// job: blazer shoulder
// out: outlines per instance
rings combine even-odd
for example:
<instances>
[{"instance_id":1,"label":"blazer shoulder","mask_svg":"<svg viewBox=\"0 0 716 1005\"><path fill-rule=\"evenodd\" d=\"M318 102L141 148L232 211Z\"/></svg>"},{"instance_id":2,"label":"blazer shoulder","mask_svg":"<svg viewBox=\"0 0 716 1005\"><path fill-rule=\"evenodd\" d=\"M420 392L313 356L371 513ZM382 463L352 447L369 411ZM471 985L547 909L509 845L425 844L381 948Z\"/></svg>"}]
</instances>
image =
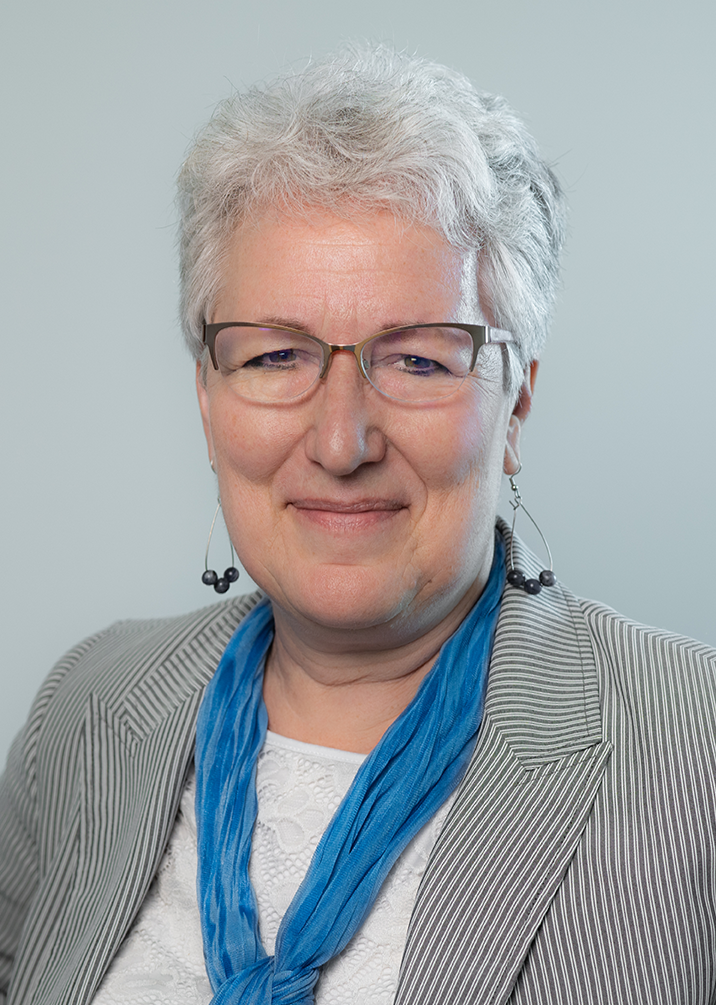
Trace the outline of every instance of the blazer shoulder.
<instances>
[{"instance_id":1,"label":"blazer shoulder","mask_svg":"<svg viewBox=\"0 0 716 1005\"><path fill-rule=\"evenodd\" d=\"M632 621L600 603L580 599L601 679L602 703L609 719L619 731L628 723L640 736L645 749L679 749L684 756L689 752L714 765L712 775L716 779L716 649L696 640Z\"/></svg>"},{"instance_id":2,"label":"blazer shoulder","mask_svg":"<svg viewBox=\"0 0 716 1005\"><path fill-rule=\"evenodd\" d=\"M605 604L580 598L575 598L584 616L590 635L595 643L603 648L616 660L625 665L633 665L642 669L661 670L681 666L716 680L716 649L706 643L666 630L636 622L620 614Z\"/></svg>"},{"instance_id":3,"label":"blazer shoulder","mask_svg":"<svg viewBox=\"0 0 716 1005\"><path fill-rule=\"evenodd\" d=\"M263 596L258 591L179 616L153 619L133 619L118 621L72 651L71 666L54 689L50 702L46 701L45 726L57 710L77 701L84 702L90 693L114 710L127 709L135 696L143 694L161 679L165 701L159 693L151 696L162 704L178 701L190 691L203 688L211 677L226 646L237 626Z\"/></svg>"},{"instance_id":4,"label":"blazer shoulder","mask_svg":"<svg viewBox=\"0 0 716 1005\"><path fill-rule=\"evenodd\" d=\"M35 698L26 724L16 739L8 760L8 770L31 798L37 798L37 777L60 757L60 748L66 748L81 731L88 700L92 694L127 722L130 729L141 731L148 725L141 722L142 701L151 702L159 713L162 705L180 701L189 691L203 688L213 672L229 639L240 622L262 597L258 591L177 617L120 620L83 640L65 654L52 669ZM162 678L163 695L151 693L152 678L157 685Z\"/></svg>"}]
</instances>

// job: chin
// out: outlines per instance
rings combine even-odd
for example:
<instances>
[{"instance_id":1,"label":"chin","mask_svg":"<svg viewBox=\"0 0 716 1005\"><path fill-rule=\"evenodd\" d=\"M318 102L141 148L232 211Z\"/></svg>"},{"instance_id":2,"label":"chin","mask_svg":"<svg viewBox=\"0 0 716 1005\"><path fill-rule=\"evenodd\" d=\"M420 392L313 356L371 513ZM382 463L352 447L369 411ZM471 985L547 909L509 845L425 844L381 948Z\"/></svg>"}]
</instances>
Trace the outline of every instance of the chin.
<instances>
[{"instance_id":1,"label":"chin","mask_svg":"<svg viewBox=\"0 0 716 1005\"><path fill-rule=\"evenodd\" d=\"M283 576L278 590L268 587L266 591L278 605L293 614L327 628L356 631L390 623L408 609L419 592L418 585L405 569L404 577L397 575L394 568L389 569L351 565L324 564L302 569L299 578Z\"/></svg>"}]
</instances>

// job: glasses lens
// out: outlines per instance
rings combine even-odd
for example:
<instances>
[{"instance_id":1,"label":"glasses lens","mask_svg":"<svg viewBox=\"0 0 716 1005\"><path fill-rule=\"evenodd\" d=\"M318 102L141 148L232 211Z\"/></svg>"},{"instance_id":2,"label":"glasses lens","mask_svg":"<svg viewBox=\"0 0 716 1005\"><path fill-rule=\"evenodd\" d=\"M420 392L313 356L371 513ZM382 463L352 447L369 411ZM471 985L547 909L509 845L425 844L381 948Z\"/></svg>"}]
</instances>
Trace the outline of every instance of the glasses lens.
<instances>
[{"instance_id":1,"label":"glasses lens","mask_svg":"<svg viewBox=\"0 0 716 1005\"><path fill-rule=\"evenodd\" d=\"M470 371L473 352L473 341L468 332L448 326L423 326L379 336L368 343L363 349L363 359L366 372L372 384L382 393L395 399L409 401L434 401L454 393Z\"/></svg>"},{"instance_id":2,"label":"glasses lens","mask_svg":"<svg viewBox=\"0 0 716 1005\"><path fill-rule=\"evenodd\" d=\"M248 399L259 402L278 402L296 397L308 390L318 377L322 366L322 352L319 344L310 338L287 330L238 325L220 329L216 336L215 353L220 372L238 394Z\"/></svg>"}]
</instances>

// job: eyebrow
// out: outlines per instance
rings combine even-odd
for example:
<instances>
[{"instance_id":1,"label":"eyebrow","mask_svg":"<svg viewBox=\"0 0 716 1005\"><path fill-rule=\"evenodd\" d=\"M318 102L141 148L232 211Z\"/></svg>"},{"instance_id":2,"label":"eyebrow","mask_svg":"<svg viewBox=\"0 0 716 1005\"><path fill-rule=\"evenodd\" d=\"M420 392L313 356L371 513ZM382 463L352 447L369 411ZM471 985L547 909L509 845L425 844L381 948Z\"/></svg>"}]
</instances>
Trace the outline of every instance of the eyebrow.
<instances>
[{"instance_id":1,"label":"eyebrow","mask_svg":"<svg viewBox=\"0 0 716 1005\"><path fill-rule=\"evenodd\" d=\"M296 329L304 331L308 334L313 334L303 323L296 319L292 318L273 316L259 317L255 323L260 324L269 324Z\"/></svg>"},{"instance_id":2,"label":"eyebrow","mask_svg":"<svg viewBox=\"0 0 716 1005\"><path fill-rule=\"evenodd\" d=\"M317 338L321 338L318 335L302 322L294 318L272 316L259 317L255 323L260 324L269 324L276 325L280 327L292 328L310 335ZM415 324L424 324L439 323L430 321L420 320L408 321L404 319L399 321L396 320L385 323L380 327L370 333L370 335L395 328L399 328Z\"/></svg>"}]
</instances>

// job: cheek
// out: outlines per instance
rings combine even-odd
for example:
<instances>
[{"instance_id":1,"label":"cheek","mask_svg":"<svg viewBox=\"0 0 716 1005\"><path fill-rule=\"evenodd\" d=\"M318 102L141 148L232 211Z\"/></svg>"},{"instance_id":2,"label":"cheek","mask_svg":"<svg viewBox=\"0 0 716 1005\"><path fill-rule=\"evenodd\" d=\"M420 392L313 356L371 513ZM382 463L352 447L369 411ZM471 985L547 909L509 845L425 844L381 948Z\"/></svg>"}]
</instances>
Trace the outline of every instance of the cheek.
<instances>
[{"instance_id":1,"label":"cheek","mask_svg":"<svg viewBox=\"0 0 716 1005\"><path fill-rule=\"evenodd\" d=\"M480 482L485 472L484 468L486 459L486 442L478 425L450 430L447 434L431 437L429 470L432 484L436 487L443 487L447 489L457 489L462 486L473 487Z\"/></svg>"},{"instance_id":2,"label":"cheek","mask_svg":"<svg viewBox=\"0 0 716 1005\"><path fill-rule=\"evenodd\" d=\"M407 423L395 437L395 442L403 445L405 457L441 504L458 496L465 504L465 494L476 493L494 481L496 471L499 484L505 442L505 431L500 401L482 393L476 393L456 403L459 407L449 410L443 409L421 415L415 428L409 429Z\"/></svg>"},{"instance_id":3,"label":"cheek","mask_svg":"<svg viewBox=\"0 0 716 1005\"><path fill-rule=\"evenodd\" d=\"M449 417L453 421L435 421L430 426L429 436L424 429L422 439L415 438L416 447L412 462L426 486L425 507L418 524L415 562L433 569L436 561L446 574L457 575L461 569L467 577L473 576L482 556L490 545L499 498L507 421L500 396L482 395L466 402L471 405ZM423 444L418 461L417 443Z\"/></svg>"},{"instance_id":4,"label":"cheek","mask_svg":"<svg viewBox=\"0 0 716 1005\"><path fill-rule=\"evenodd\" d=\"M221 472L234 483L246 482L260 484L269 481L291 453L301 434L295 417L274 408L268 409L247 405L233 397L228 401L218 393L210 401L210 416L212 435Z\"/></svg>"}]
</instances>

